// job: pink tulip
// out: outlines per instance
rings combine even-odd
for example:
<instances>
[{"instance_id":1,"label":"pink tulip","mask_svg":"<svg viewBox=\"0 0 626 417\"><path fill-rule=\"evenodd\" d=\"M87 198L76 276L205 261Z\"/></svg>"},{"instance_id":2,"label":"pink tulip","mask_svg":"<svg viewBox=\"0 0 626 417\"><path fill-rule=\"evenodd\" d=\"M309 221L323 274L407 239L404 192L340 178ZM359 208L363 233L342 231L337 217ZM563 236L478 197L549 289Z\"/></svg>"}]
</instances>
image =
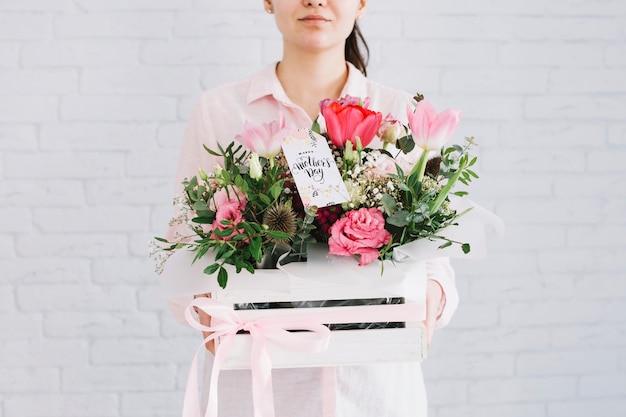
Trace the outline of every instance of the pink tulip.
<instances>
[{"instance_id":1,"label":"pink tulip","mask_svg":"<svg viewBox=\"0 0 626 417\"><path fill-rule=\"evenodd\" d=\"M279 121L273 121L269 123L259 124L246 120L242 133L234 138L247 148L260 156L267 158L272 158L280 153L283 139L295 130L291 127L287 127L284 116L281 114Z\"/></svg>"},{"instance_id":2,"label":"pink tulip","mask_svg":"<svg viewBox=\"0 0 626 417\"><path fill-rule=\"evenodd\" d=\"M326 130L334 146L340 149L344 149L347 141L351 141L355 149L357 144L356 138L359 137L362 147L366 147L373 139L377 133L381 123L382 118L382 114L368 109L364 106L359 105L357 98L347 96L339 100L325 100L320 103L321 112L326 124ZM370 100L366 99L365 104Z\"/></svg>"},{"instance_id":3,"label":"pink tulip","mask_svg":"<svg viewBox=\"0 0 626 417\"><path fill-rule=\"evenodd\" d=\"M448 109L438 113L432 104L425 100L421 100L413 111L410 105L406 108L410 127L415 145L427 151L435 151L441 149L450 138L459 122L461 112L457 110Z\"/></svg>"}]
</instances>

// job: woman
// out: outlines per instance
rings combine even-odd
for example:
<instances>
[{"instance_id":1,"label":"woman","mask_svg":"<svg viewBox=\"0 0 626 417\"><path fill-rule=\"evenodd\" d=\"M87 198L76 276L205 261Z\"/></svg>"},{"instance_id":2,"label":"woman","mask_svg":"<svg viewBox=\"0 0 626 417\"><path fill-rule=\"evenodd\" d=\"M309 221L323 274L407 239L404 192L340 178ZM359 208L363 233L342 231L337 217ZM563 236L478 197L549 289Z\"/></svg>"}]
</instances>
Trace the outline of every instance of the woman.
<instances>
[{"instance_id":1,"label":"woman","mask_svg":"<svg viewBox=\"0 0 626 417\"><path fill-rule=\"evenodd\" d=\"M228 143L240 132L246 119L261 123L278 119L280 113L284 115L288 125L309 128L319 113L319 102L326 98L338 98L347 95L370 98L370 107L384 114L391 113L398 117L404 116L410 95L380 85L365 78L365 59L358 46L361 36L356 22L365 14L367 0L332 0L314 1L292 0L263 0L265 11L274 15L277 26L283 37L283 56L280 62L271 65L252 77L205 92L191 117L182 148L177 181L195 175L198 167L212 167L218 162L204 151L202 145L215 149L218 140ZM392 417L425 416L427 408L420 363L402 363L330 368L284 369L273 371L276 416ZM435 328L446 324L455 310L458 298L454 284L454 274L446 258L439 258L427 262L428 275L426 324L429 344ZM223 371L220 377L219 416L247 417L252 415L249 371ZM182 319L182 310L190 300L172 299L170 304L176 317ZM201 321L208 325L211 319L202 313ZM212 355L208 353L207 368L211 367ZM174 239L177 230L173 228L168 235Z\"/></svg>"}]
</instances>

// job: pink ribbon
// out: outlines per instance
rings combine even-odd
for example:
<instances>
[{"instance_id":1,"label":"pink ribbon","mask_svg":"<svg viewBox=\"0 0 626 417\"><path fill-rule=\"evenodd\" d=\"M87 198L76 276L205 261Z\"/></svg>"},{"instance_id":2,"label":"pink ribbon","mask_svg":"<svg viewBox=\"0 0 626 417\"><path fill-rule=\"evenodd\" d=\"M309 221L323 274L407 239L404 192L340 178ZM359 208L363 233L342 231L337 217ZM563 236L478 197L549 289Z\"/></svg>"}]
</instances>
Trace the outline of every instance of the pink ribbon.
<instances>
[{"instance_id":1,"label":"pink ribbon","mask_svg":"<svg viewBox=\"0 0 626 417\"><path fill-rule=\"evenodd\" d=\"M321 323L341 323L406 321L408 316L413 320L423 320L423 306L411 304L369 306L365 309L354 306L311 312L301 309L290 310L288 314L265 317L245 321L240 318L231 304L204 297L193 299L185 311L186 320L195 329L211 333L198 348L193 359L188 378L183 407L183 417L201 417L198 396L198 357L208 341L221 338L216 346L215 357L211 374L208 402L205 417L218 417L218 401L217 390L219 373L238 331L243 330L248 331L252 339L251 365L254 417L275 417L271 376L272 364L267 341L273 342L292 350L311 353L318 353L327 349L332 331ZM200 323L194 313L194 306L211 316L213 325L209 327ZM305 330L312 332L289 332L289 330Z\"/></svg>"}]
</instances>

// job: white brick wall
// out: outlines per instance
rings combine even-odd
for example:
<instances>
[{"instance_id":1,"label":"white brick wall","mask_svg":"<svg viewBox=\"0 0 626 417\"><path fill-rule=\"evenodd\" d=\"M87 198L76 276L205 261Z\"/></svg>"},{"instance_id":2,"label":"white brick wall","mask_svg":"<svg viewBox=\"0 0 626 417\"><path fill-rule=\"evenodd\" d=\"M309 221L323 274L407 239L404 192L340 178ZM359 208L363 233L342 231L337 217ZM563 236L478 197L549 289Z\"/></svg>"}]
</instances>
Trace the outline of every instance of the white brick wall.
<instances>
[{"instance_id":1,"label":"white brick wall","mask_svg":"<svg viewBox=\"0 0 626 417\"><path fill-rule=\"evenodd\" d=\"M280 57L280 38L259 0L0 0L0 317L0 417L127 417L179 415L188 362L198 339L193 332L175 324L167 312L146 254L148 238L162 233L170 213L169 200L180 140L188 114L202 89L246 75ZM480 142L480 178L472 196L504 217L509 231L485 262L456 262L462 302L451 326L438 333L425 368L432 417L573 417L593 415L626 416L626 168L626 3L622 0L449 0L441 3L418 0L371 0L363 28L372 50L370 77L408 91L421 91L438 105L463 109L462 134L475 134Z\"/></svg>"}]
</instances>

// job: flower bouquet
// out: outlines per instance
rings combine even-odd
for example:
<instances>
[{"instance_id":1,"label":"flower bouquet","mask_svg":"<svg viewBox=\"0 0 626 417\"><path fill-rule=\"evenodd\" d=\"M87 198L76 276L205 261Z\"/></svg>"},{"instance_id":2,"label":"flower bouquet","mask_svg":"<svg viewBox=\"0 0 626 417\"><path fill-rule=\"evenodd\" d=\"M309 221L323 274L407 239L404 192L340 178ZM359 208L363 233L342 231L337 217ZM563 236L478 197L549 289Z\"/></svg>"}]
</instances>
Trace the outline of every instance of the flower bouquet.
<instances>
[{"instance_id":1,"label":"flower bouquet","mask_svg":"<svg viewBox=\"0 0 626 417\"><path fill-rule=\"evenodd\" d=\"M322 141L328 143L332 157L321 157L311 150L299 151L290 162L281 148L296 129L286 126L284 118L265 124L246 122L242 133L229 144L216 150L204 148L212 155L223 160L210 174L200 169L198 175L184 181L184 194L175 200L179 215L171 221L171 226L183 225L188 234L178 233L174 242L156 238L162 245L157 252L157 270L161 271L168 256L184 247L195 252L194 261L210 259L204 270L205 274L216 275L220 288L227 288L230 270L239 273L244 270L253 275L258 268L275 268L280 258L281 264L307 259L307 245L318 242L327 244L331 255L358 257L359 265L367 265L377 259L381 261L381 273L387 261L394 262L394 249L419 239L441 240L440 249L457 243L465 253L470 252L470 244L448 238L440 231L454 224L465 212L456 211L450 204L450 195L463 196L468 192L454 189L459 182L466 185L478 175L471 169L477 159L468 154L475 141L468 137L464 146L454 145L444 148L459 122L460 111L448 110L438 113L429 101L416 96L416 105L407 109L408 125L370 109L368 99L347 97L337 100L325 100L320 103L322 119L315 122L310 131L304 133L309 148ZM315 195L330 191L316 189L315 178L330 171L338 171L338 180L321 206L314 201ZM377 135L383 145L378 149L369 147ZM293 172L306 179L297 184Z\"/></svg>"}]
</instances>

